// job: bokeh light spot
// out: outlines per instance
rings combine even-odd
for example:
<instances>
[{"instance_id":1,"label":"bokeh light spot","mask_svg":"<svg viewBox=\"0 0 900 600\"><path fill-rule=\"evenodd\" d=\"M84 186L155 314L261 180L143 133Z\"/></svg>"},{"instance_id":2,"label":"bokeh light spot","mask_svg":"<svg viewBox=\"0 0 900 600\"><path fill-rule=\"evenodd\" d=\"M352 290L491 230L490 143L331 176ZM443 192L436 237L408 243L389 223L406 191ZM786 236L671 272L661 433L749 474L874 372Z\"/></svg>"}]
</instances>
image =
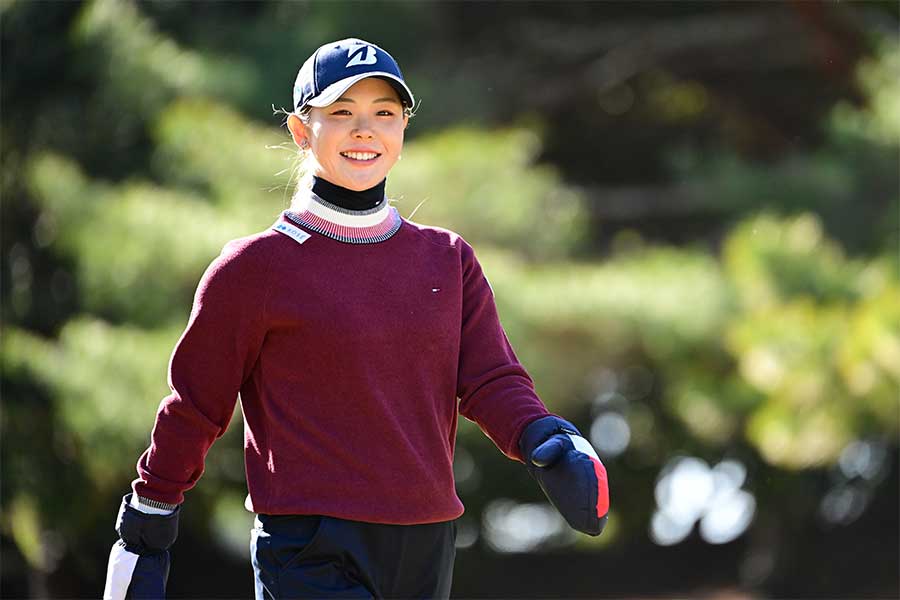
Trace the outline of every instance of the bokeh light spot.
<instances>
[{"instance_id":1,"label":"bokeh light spot","mask_svg":"<svg viewBox=\"0 0 900 600\"><path fill-rule=\"evenodd\" d=\"M631 434L629 424L623 416L615 412L607 412L602 414L594 420L591 426L589 435L592 443L601 455L608 457L613 457L617 456L626 450L630 442Z\"/></svg>"}]
</instances>

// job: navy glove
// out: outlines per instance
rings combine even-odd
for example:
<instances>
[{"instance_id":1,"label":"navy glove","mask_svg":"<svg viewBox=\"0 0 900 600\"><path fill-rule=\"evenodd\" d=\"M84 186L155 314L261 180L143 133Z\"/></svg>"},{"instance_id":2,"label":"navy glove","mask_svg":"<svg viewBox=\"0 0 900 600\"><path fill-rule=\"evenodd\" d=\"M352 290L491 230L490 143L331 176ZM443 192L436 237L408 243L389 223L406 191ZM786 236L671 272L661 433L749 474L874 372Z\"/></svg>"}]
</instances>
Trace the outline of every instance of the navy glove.
<instances>
[{"instance_id":1,"label":"navy glove","mask_svg":"<svg viewBox=\"0 0 900 600\"><path fill-rule=\"evenodd\" d=\"M554 505L572 528L592 536L600 535L607 521L609 504L607 476L605 468L591 445L570 422L551 415L537 420L528 425L520 437L519 448L529 472L537 481L550 502Z\"/></svg>"},{"instance_id":2,"label":"navy glove","mask_svg":"<svg viewBox=\"0 0 900 600\"><path fill-rule=\"evenodd\" d=\"M130 505L132 494L126 494L123 499L118 515L116 529L120 538L111 548L103 600L144 599L164 599L170 561L168 550L177 537L180 506L176 507L172 513L165 515L144 513Z\"/></svg>"}]
</instances>

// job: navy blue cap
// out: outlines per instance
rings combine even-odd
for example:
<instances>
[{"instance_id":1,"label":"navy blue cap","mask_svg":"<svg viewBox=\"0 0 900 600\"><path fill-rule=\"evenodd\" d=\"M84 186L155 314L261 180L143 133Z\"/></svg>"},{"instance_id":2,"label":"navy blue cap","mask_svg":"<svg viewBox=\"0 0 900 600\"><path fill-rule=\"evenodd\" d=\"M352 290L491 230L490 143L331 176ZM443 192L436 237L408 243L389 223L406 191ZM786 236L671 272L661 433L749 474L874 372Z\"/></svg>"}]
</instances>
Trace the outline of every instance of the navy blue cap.
<instances>
[{"instance_id":1,"label":"navy blue cap","mask_svg":"<svg viewBox=\"0 0 900 600\"><path fill-rule=\"evenodd\" d=\"M405 83L398 64L389 53L374 44L355 38L349 38L320 46L304 63L298 73L293 90L294 111L298 111L306 106L321 107L328 106L336 100L351 86L365 77L382 77L396 89L403 103L410 107L414 106L414 96Z\"/></svg>"}]
</instances>

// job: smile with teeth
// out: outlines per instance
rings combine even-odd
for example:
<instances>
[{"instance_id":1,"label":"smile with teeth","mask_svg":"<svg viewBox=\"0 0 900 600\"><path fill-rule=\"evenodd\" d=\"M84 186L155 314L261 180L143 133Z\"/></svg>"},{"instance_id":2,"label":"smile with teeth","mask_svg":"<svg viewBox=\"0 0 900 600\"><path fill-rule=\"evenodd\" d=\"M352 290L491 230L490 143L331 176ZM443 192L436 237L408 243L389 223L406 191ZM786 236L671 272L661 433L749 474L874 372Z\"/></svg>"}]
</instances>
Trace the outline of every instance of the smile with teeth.
<instances>
[{"instance_id":1,"label":"smile with teeth","mask_svg":"<svg viewBox=\"0 0 900 600\"><path fill-rule=\"evenodd\" d=\"M340 153L343 157L358 161L368 161L373 160L381 155L379 153L371 152L342 152Z\"/></svg>"}]
</instances>

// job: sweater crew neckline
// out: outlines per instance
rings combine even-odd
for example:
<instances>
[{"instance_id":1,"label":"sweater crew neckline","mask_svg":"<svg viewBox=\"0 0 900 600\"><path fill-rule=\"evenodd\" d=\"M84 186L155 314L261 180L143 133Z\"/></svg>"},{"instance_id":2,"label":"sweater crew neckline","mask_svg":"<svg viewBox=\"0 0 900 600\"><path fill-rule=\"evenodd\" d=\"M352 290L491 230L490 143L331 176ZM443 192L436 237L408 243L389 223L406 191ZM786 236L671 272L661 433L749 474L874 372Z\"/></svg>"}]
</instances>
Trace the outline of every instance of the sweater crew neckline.
<instances>
[{"instance_id":1,"label":"sweater crew neckline","mask_svg":"<svg viewBox=\"0 0 900 600\"><path fill-rule=\"evenodd\" d=\"M352 210L338 206L327 201L310 190L306 199L297 210L284 210L284 216L295 224L335 240L353 244L366 244L377 243L390 239L401 227L401 218L397 210L389 204L386 196L373 208L366 210Z\"/></svg>"}]
</instances>

